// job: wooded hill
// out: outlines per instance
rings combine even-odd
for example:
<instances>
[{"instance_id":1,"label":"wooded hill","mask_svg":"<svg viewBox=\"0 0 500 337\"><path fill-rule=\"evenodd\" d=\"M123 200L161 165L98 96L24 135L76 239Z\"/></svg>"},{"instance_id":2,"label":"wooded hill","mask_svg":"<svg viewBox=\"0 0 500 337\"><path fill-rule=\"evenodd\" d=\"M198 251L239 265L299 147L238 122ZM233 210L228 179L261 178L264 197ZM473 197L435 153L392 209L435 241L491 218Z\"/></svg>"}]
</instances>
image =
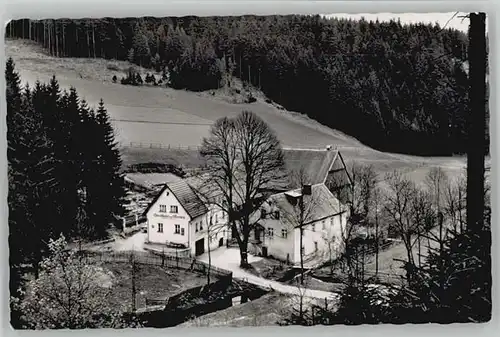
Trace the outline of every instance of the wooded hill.
<instances>
[{"instance_id":1,"label":"wooded hill","mask_svg":"<svg viewBox=\"0 0 500 337\"><path fill-rule=\"evenodd\" d=\"M235 76L258 88L272 100L291 110L300 112L330 127L346 132L368 145L381 150L424 155L445 155L464 152L467 139L468 79L467 70L468 36L462 32L429 24L402 25L399 21L375 22L293 15L289 16L275 16L152 18L92 19L70 20L19 20L11 22L6 29L6 37L31 39L41 44L54 56L115 58L169 73L171 87L199 91L231 86L231 77Z\"/></svg>"}]
</instances>

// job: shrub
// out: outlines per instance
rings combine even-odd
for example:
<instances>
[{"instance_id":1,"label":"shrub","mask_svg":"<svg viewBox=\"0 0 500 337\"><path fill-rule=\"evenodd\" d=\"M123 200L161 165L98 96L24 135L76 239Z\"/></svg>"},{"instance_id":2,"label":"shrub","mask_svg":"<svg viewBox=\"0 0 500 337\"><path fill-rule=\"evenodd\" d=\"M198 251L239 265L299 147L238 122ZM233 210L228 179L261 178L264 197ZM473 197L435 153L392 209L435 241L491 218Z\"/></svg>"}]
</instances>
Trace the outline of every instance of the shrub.
<instances>
[{"instance_id":1,"label":"shrub","mask_svg":"<svg viewBox=\"0 0 500 337\"><path fill-rule=\"evenodd\" d=\"M117 65L113 64L108 64L107 67L108 70L115 71L120 71L120 70Z\"/></svg>"}]
</instances>

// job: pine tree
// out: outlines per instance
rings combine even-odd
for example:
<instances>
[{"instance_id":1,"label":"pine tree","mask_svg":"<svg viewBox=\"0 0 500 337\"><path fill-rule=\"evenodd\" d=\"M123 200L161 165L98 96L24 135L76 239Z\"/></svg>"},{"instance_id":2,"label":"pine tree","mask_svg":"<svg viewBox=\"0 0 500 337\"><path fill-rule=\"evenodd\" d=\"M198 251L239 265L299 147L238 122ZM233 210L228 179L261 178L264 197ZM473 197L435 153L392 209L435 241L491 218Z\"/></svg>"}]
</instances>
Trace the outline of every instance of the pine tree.
<instances>
[{"instance_id":1,"label":"pine tree","mask_svg":"<svg viewBox=\"0 0 500 337\"><path fill-rule=\"evenodd\" d=\"M113 221L114 216L121 216L124 214L123 203L125 195L125 190L123 178L121 171L122 162L117 144L115 140L114 131L111 125L108 113L101 98L97 111L96 116L97 129L96 133L98 141L99 150L97 152L97 160L99 180L99 184L98 195L93 196L100 201L100 206L106 206L99 212L103 227Z\"/></svg>"}]
</instances>

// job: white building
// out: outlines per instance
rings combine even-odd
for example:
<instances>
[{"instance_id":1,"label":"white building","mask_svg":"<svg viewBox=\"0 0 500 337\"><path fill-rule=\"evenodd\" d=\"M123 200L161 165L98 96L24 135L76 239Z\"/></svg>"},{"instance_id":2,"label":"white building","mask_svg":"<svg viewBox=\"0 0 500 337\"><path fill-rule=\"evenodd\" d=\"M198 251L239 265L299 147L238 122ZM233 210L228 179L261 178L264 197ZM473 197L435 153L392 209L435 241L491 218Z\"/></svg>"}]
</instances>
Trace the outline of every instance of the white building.
<instances>
[{"instance_id":1,"label":"white building","mask_svg":"<svg viewBox=\"0 0 500 337\"><path fill-rule=\"evenodd\" d=\"M192 256L203 254L207 250L209 243L211 250L226 244L226 218L225 213L213 205L205 205L185 179L178 181L166 184L144 212L147 218L147 241L153 243L165 244L169 246L183 248L189 248Z\"/></svg>"},{"instance_id":2,"label":"white building","mask_svg":"<svg viewBox=\"0 0 500 337\"><path fill-rule=\"evenodd\" d=\"M300 189L279 193L271 196L263 206L260 213L259 230L254 230L254 238L253 251L264 256L268 256L297 265L300 261L300 230L302 226L302 241L303 257L305 261L316 260L325 260L337 256L340 248L342 234L346 227L348 213L347 208L342 206L324 184L311 185L311 195L304 194Z\"/></svg>"},{"instance_id":3,"label":"white building","mask_svg":"<svg viewBox=\"0 0 500 337\"><path fill-rule=\"evenodd\" d=\"M249 251L255 254L271 257L297 265L300 261L300 227L302 227L302 239L303 259L308 262L319 263L336 257L342 250L342 236L346 229L347 220L349 216L348 200L352 183L341 154L329 148L325 151L304 151L296 150L285 154L285 161L289 170L300 168L310 181L310 193L302 193L302 187L290 185L283 185L283 191L272 194L262 206L259 214L260 218L250 240Z\"/></svg>"},{"instance_id":4,"label":"white building","mask_svg":"<svg viewBox=\"0 0 500 337\"><path fill-rule=\"evenodd\" d=\"M338 252L342 230L345 226L349 215L347 204L351 183L344 161L339 152L328 148L322 151L304 150L285 150L285 166L290 173L300 167L311 179L310 186L311 194L302 196L302 189L286 181L276 182L262 191L269 196L259 212L255 213L257 225L255 230L251 232L248 248L250 253L273 257L295 264L300 261L300 231L297 220L296 206L302 197L305 207L314 206L314 210L304 218L303 233L303 243L304 257L308 260L324 260L331 257L333 251ZM226 213L212 203L203 202L192 187L201 183L193 178L167 183L145 211L148 229L147 238L149 242L189 248L192 256L199 255L208 250L208 243L211 250L226 244L228 239L233 243L232 233L228 226ZM210 200L215 200L217 196L212 195Z\"/></svg>"}]
</instances>

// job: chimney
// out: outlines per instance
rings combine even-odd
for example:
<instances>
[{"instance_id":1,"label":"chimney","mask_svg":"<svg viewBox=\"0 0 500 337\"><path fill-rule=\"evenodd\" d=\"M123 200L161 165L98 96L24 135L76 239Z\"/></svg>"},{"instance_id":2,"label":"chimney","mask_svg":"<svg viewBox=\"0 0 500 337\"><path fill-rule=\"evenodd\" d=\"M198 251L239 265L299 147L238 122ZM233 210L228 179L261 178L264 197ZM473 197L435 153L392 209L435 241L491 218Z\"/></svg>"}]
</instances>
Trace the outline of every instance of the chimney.
<instances>
[{"instance_id":1,"label":"chimney","mask_svg":"<svg viewBox=\"0 0 500 337\"><path fill-rule=\"evenodd\" d=\"M303 185L302 192L303 195L311 195L312 193L312 186L310 185Z\"/></svg>"}]
</instances>

